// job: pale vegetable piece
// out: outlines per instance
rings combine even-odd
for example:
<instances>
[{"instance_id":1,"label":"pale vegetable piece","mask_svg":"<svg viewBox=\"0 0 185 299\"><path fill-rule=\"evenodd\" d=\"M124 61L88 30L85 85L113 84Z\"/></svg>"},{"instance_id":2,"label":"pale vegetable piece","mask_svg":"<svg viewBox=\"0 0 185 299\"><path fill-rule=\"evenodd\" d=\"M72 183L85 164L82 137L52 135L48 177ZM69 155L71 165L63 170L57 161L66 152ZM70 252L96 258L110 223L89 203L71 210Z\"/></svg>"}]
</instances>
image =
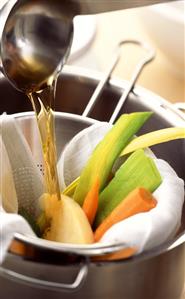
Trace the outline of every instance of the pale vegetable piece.
<instances>
[{"instance_id":1,"label":"pale vegetable piece","mask_svg":"<svg viewBox=\"0 0 185 299\"><path fill-rule=\"evenodd\" d=\"M61 195L61 200L58 200L56 196L51 196L46 194L41 197L41 203L43 207L47 221L49 220L50 224L49 228L45 231L44 236L45 239L49 240L63 243L82 244L90 244L94 242L94 238L92 230L87 218L81 207L72 199L66 196Z\"/></svg>"},{"instance_id":2,"label":"pale vegetable piece","mask_svg":"<svg viewBox=\"0 0 185 299\"><path fill-rule=\"evenodd\" d=\"M135 138L125 147L120 156L122 156L130 153L139 149L143 149L154 145L170 141L178 139L184 139L185 137L185 128L174 127L172 128L168 128L155 131L151 132Z\"/></svg>"},{"instance_id":3,"label":"pale vegetable piece","mask_svg":"<svg viewBox=\"0 0 185 299\"><path fill-rule=\"evenodd\" d=\"M9 213L17 213L18 211L18 203L17 198L13 176L12 171L6 149L2 140L1 135L0 137L0 193L2 197L2 203L1 203L5 211Z\"/></svg>"}]
</instances>

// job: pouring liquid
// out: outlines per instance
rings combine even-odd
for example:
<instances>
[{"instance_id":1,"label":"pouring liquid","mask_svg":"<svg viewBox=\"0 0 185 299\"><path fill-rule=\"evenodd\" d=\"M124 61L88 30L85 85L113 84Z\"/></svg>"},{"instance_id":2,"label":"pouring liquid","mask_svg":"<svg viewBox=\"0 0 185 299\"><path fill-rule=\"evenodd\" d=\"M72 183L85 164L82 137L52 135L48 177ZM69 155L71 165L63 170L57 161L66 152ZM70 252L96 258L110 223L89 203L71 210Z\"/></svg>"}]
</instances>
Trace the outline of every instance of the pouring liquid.
<instances>
[{"instance_id":1,"label":"pouring liquid","mask_svg":"<svg viewBox=\"0 0 185 299\"><path fill-rule=\"evenodd\" d=\"M92 244L94 241L94 237L92 229L87 217L82 208L72 198L60 195L60 191L57 170L57 161L55 137L54 122L54 115L53 111L57 78L59 76L52 76L47 84L45 88L40 91L33 91L27 94L32 103L36 116L38 126L40 133L44 162L44 173L46 192L41 197L39 201L41 206L42 211L36 222L37 225L38 223L40 236L45 239L50 241L54 241L62 243L83 244Z\"/></svg>"},{"instance_id":2,"label":"pouring liquid","mask_svg":"<svg viewBox=\"0 0 185 299\"><path fill-rule=\"evenodd\" d=\"M59 183L57 171L57 158L55 138L54 111L53 113L54 108L54 104L55 94L56 90L57 76L53 77L48 82L48 86L45 88L43 90L29 93L28 96L31 101L36 117L41 140L43 154L44 164L44 174L45 192L52 196L56 196L58 200L61 200Z\"/></svg>"}]
</instances>

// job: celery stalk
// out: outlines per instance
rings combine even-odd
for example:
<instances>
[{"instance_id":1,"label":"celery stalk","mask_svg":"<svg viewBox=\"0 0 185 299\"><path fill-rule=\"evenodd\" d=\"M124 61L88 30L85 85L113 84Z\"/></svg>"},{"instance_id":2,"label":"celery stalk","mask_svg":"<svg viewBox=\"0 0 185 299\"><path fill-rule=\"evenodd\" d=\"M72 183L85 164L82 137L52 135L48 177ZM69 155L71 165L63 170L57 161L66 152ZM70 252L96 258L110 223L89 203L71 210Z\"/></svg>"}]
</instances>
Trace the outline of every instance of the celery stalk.
<instances>
[{"instance_id":1,"label":"celery stalk","mask_svg":"<svg viewBox=\"0 0 185 299\"><path fill-rule=\"evenodd\" d=\"M103 139L97 146L94 151L87 163L81 174L79 184L78 184L74 194L74 198L81 206L84 200L94 181L98 177L100 181L100 191L105 187L113 165L115 161L120 154L123 149L148 119L152 113L150 112L136 112L129 114L125 114L121 116L110 131L106 135Z\"/></svg>"},{"instance_id":2,"label":"celery stalk","mask_svg":"<svg viewBox=\"0 0 185 299\"><path fill-rule=\"evenodd\" d=\"M132 154L126 161L119 169L116 173L115 176L109 184L101 193L99 199L99 205L97 215L95 221L95 227L97 227L111 212L131 191L138 187L143 187L152 192L161 184L161 177L159 172L152 158L148 157L144 152L144 151L140 149Z\"/></svg>"}]
</instances>

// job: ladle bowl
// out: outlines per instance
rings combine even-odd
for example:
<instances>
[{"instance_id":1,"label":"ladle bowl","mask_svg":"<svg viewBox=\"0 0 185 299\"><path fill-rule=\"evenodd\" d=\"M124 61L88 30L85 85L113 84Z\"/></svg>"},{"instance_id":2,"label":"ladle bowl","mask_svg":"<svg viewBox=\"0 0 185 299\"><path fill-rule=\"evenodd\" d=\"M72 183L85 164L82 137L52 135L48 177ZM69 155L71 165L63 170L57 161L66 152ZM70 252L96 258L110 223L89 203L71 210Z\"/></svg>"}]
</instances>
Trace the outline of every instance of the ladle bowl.
<instances>
[{"instance_id":1,"label":"ladle bowl","mask_svg":"<svg viewBox=\"0 0 185 299\"><path fill-rule=\"evenodd\" d=\"M70 51L73 34L73 24L72 20L74 15L74 11L78 11L70 5L66 5L65 1L39 1L19 0L12 8L6 20L2 34L1 47L1 56L3 72L14 86L24 92L29 93L33 91L39 91L52 82L53 78L62 67L66 60Z\"/></svg>"}]
</instances>

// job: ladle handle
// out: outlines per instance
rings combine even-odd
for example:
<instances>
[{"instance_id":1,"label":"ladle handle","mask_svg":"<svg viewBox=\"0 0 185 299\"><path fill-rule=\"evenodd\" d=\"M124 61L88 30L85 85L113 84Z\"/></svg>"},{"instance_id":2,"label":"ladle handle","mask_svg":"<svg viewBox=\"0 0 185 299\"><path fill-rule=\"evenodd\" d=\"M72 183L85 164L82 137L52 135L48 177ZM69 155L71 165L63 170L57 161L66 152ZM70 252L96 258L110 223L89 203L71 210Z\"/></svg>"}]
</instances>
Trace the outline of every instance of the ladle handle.
<instances>
[{"instance_id":1,"label":"ladle handle","mask_svg":"<svg viewBox=\"0 0 185 299\"><path fill-rule=\"evenodd\" d=\"M1 265L0 270L0 276L16 282L19 283L29 286L52 291L56 291L61 292L65 291L72 292L76 291L81 287L85 280L87 276L88 272L88 264L86 261L81 267L73 283L69 284L65 283L61 283L55 282L39 279L21 274L3 267Z\"/></svg>"}]
</instances>

